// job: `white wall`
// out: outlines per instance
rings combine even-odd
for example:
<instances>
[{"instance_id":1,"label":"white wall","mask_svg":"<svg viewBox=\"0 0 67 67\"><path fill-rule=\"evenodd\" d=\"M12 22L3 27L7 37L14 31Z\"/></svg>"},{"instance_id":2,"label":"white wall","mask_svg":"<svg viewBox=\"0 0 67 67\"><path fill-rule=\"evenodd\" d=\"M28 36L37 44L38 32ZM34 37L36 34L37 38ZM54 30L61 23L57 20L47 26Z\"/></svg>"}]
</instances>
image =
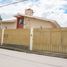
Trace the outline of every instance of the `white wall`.
<instances>
[{"instance_id":1,"label":"white wall","mask_svg":"<svg viewBox=\"0 0 67 67\"><path fill-rule=\"evenodd\" d=\"M36 18L24 17L24 27L27 28L32 28L30 27L37 28L57 28L56 25L49 21L36 19Z\"/></svg>"},{"instance_id":2,"label":"white wall","mask_svg":"<svg viewBox=\"0 0 67 67\"><path fill-rule=\"evenodd\" d=\"M1 28L1 27L7 29L16 29L17 24L15 23L17 22L6 22L2 23L2 27L0 23L0 30Z\"/></svg>"}]
</instances>

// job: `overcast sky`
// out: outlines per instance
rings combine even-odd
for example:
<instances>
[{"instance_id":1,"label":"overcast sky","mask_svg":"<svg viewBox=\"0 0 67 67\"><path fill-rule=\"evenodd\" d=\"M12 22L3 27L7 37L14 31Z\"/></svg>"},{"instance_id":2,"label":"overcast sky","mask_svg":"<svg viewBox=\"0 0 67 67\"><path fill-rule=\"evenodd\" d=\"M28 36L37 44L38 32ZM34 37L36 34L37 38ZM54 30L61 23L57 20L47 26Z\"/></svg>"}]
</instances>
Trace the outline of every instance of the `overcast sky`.
<instances>
[{"instance_id":1,"label":"overcast sky","mask_svg":"<svg viewBox=\"0 0 67 67\"><path fill-rule=\"evenodd\" d=\"M24 1L16 4L13 4L8 6L2 7L0 7L0 14L1 14L3 19L5 20L6 19L10 19L11 17L11 19L15 17L12 17L18 13L24 14L24 11L25 9L30 7L31 8L34 10L34 16L42 17L47 18L54 20L55 20L63 27L67 27L67 0L0 0L0 6L11 3L20 1Z\"/></svg>"}]
</instances>

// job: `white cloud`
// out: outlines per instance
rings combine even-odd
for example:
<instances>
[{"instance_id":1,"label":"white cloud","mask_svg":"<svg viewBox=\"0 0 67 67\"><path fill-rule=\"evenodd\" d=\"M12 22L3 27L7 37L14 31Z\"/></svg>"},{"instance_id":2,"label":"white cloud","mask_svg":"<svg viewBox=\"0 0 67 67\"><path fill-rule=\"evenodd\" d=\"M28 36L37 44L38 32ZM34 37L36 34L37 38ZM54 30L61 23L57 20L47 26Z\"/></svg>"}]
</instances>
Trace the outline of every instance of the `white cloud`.
<instances>
[{"instance_id":1,"label":"white cloud","mask_svg":"<svg viewBox=\"0 0 67 67\"><path fill-rule=\"evenodd\" d=\"M44 2L44 0L42 2L40 2L40 4L41 6L39 7L42 14L41 15L42 17L45 17L45 18L50 18L50 19L53 19L56 20L62 27L67 27L67 23L66 23L67 22L67 19L66 19L67 18L67 15L66 14L64 14L64 8L60 10L60 8L62 8L62 7L64 4L67 4L67 2L63 0L51 0L48 2L48 0L47 0L47 2ZM40 0L41 1L41 0ZM41 5L42 4L42 5Z\"/></svg>"},{"instance_id":2,"label":"white cloud","mask_svg":"<svg viewBox=\"0 0 67 67\"><path fill-rule=\"evenodd\" d=\"M57 21L58 21L59 24L64 27L65 26L67 26L67 22L66 24L67 20L66 17L67 19L67 15L65 14L64 13L65 6L64 8L63 5L67 4L67 1L63 0L41 0L37 1L34 3L33 4L32 0L28 0L28 1L23 2L15 4L16 5L11 5L4 7L0 8L0 14L4 14L5 13L7 15L14 16L12 15L19 13L17 12L22 13L24 13L24 10L29 7L31 7L34 11L35 12L34 15L37 16L48 18L53 19ZM20 1L18 0L12 0L15 1Z\"/></svg>"}]
</instances>

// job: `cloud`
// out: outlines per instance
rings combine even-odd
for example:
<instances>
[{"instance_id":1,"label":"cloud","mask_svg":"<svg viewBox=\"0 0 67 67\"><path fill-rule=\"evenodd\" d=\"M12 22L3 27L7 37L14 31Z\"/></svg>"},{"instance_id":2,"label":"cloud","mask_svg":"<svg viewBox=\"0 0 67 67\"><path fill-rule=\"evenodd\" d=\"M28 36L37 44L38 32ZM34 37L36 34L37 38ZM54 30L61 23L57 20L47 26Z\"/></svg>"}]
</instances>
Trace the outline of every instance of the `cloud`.
<instances>
[{"instance_id":1,"label":"cloud","mask_svg":"<svg viewBox=\"0 0 67 67\"><path fill-rule=\"evenodd\" d=\"M39 3L41 3L40 6L41 4L40 8L42 9L41 12L41 16L47 18L55 20L63 27L67 27L67 18L66 20L67 16L65 11L67 11L67 8L63 5L66 5L67 3L67 1L63 0L51 0L48 2L44 3L43 1ZM44 5L41 5L42 4Z\"/></svg>"},{"instance_id":2,"label":"cloud","mask_svg":"<svg viewBox=\"0 0 67 67\"><path fill-rule=\"evenodd\" d=\"M67 20L67 0L25 0L27 1L22 0L25 2L18 3L13 5L11 5L4 7L0 8L0 15L1 13L4 19L5 19L9 17L10 18L14 15L18 13L22 13L20 14L24 13L24 10L29 7L31 7L34 11L35 12L34 15L37 16L38 16L51 19L56 20L62 27L67 26L67 22L66 24ZM19 1L21 0L10 0L13 2ZM7 10L7 8L8 8L8 9ZM7 17L4 17L5 16Z\"/></svg>"}]
</instances>

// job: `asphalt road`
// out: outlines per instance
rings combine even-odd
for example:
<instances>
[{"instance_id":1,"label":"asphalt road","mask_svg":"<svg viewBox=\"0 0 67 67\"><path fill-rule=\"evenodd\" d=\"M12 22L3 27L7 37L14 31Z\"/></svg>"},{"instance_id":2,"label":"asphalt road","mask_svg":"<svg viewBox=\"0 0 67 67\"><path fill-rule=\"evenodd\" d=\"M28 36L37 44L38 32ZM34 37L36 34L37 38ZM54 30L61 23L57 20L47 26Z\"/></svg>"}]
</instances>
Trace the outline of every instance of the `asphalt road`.
<instances>
[{"instance_id":1,"label":"asphalt road","mask_svg":"<svg viewBox=\"0 0 67 67\"><path fill-rule=\"evenodd\" d=\"M67 59L60 58L45 56L39 55L27 53L14 51L3 49L0 48L0 67L67 67Z\"/></svg>"}]
</instances>

